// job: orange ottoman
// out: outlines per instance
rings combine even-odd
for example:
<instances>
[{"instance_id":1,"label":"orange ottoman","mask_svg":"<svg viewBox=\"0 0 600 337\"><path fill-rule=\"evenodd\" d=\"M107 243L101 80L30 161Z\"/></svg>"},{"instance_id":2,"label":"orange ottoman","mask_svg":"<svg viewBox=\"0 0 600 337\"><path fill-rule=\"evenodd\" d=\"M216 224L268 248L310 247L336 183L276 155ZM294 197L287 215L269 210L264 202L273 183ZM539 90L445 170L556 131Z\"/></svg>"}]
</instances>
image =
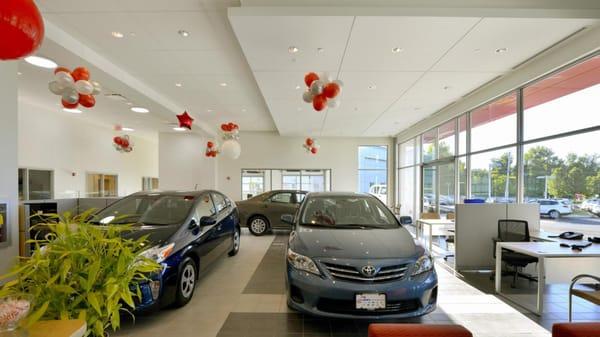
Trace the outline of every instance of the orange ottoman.
<instances>
[{"instance_id":1,"label":"orange ottoman","mask_svg":"<svg viewBox=\"0 0 600 337\"><path fill-rule=\"evenodd\" d=\"M600 323L593 323L558 323L553 325L552 330L552 337L595 337L600 336Z\"/></svg>"},{"instance_id":2,"label":"orange ottoman","mask_svg":"<svg viewBox=\"0 0 600 337\"><path fill-rule=\"evenodd\" d=\"M459 325L415 324L370 324L368 330L368 336L371 337L472 337L471 332Z\"/></svg>"}]
</instances>

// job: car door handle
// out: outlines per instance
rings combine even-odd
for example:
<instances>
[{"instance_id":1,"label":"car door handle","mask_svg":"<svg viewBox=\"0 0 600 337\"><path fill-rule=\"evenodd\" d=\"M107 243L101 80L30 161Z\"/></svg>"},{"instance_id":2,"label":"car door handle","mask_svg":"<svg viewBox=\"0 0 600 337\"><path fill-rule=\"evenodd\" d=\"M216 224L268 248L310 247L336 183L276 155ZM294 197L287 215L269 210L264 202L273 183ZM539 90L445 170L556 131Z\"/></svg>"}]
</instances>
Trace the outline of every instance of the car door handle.
<instances>
[{"instance_id":1,"label":"car door handle","mask_svg":"<svg viewBox=\"0 0 600 337\"><path fill-rule=\"evenodd\" d=\"M221 231L222 229L222 225L218 225L217 228L218 231Z\"/></svg>"}]
</instances>

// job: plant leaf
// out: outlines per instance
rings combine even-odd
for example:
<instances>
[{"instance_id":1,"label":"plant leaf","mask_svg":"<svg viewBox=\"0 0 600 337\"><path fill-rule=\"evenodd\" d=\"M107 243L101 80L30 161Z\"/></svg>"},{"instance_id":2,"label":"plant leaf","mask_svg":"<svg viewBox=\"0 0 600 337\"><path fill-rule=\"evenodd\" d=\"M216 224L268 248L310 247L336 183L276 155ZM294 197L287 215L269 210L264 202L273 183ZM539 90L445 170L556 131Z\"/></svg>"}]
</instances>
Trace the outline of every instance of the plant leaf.
<instances>
[{"instance_id":1,"label":"plant leaf","mask_svg":"<svg viewBox=\"0 0 600 337\"><path fill-rule=\"evenodd\" d=\"M100 304L97 297L95 293L88 293L87 297L88 301L90 304L99 315L102 315L102 310L101 312Z\"/></svg>"}]
</instances>

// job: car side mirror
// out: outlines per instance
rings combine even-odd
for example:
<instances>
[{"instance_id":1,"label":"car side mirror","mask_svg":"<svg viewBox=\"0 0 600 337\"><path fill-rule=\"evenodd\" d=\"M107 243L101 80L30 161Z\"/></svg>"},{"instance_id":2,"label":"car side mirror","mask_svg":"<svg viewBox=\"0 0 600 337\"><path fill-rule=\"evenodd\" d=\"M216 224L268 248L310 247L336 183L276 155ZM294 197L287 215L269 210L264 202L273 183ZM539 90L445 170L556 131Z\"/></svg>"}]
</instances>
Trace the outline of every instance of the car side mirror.
<instances>
[{"instance_id":1,"label":"car side mirror","mask_svg":"<svg viewBox=\"0 0 600 337\"><path fill-rule=\"evenodd\" d=\"M200 220L200 226L203 227L207 226L211 226L215 224L216 224L216 220L212 217L206 216L202 216Z\"/></svg>"},{"instance_id":2,"label":"car side mirror","mask_svg":"<svg viewBox=\"0 0 600 337\"><path fill-rule=\"evenodd\" d=\"M294 216L291 214L285 214L281 216L281 221L284 223L292 225L294 224Z\"/></svg>"}]
</instances>

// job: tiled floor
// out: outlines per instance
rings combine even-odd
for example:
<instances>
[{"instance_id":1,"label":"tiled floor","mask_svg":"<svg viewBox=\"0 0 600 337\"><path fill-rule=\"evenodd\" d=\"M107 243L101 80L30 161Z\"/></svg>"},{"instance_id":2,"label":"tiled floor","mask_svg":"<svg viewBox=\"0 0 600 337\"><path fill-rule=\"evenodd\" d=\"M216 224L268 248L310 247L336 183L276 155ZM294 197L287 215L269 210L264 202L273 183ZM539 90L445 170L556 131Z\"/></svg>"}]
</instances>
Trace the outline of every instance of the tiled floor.
<instances>
[{"instance_id":1,"label":"tiled floor","mask_svg":"<svg viewBox=\"0 0 600 337\"><path fill-rule=\"evenodd\" d=\"M281 273L283 265L285 236L272 236L254 237L244 231L241 250L237 257L221 259L200 281L194 297L188 305L179 309L165 309L158 312L137 317L135 322L129 321L125 322L122 330L112 335L123 337L161 336L196 337L290 336L299 337L335 336L344 337L364 337L369 322L352 320L334 320L320 319L292 312L287 308L285 295L281 291L284 284L274 284L272 278L262 278L257 270ZM547 337L551 335L546 329L498 298L472 286L442 266L438 266L439 284L438 310L426 316L400 322L418 322L434 324L451 323L464 325L478 337ZM279 281L283 283L283 277L274 275Z\"/></svg>"}]
</instances>

